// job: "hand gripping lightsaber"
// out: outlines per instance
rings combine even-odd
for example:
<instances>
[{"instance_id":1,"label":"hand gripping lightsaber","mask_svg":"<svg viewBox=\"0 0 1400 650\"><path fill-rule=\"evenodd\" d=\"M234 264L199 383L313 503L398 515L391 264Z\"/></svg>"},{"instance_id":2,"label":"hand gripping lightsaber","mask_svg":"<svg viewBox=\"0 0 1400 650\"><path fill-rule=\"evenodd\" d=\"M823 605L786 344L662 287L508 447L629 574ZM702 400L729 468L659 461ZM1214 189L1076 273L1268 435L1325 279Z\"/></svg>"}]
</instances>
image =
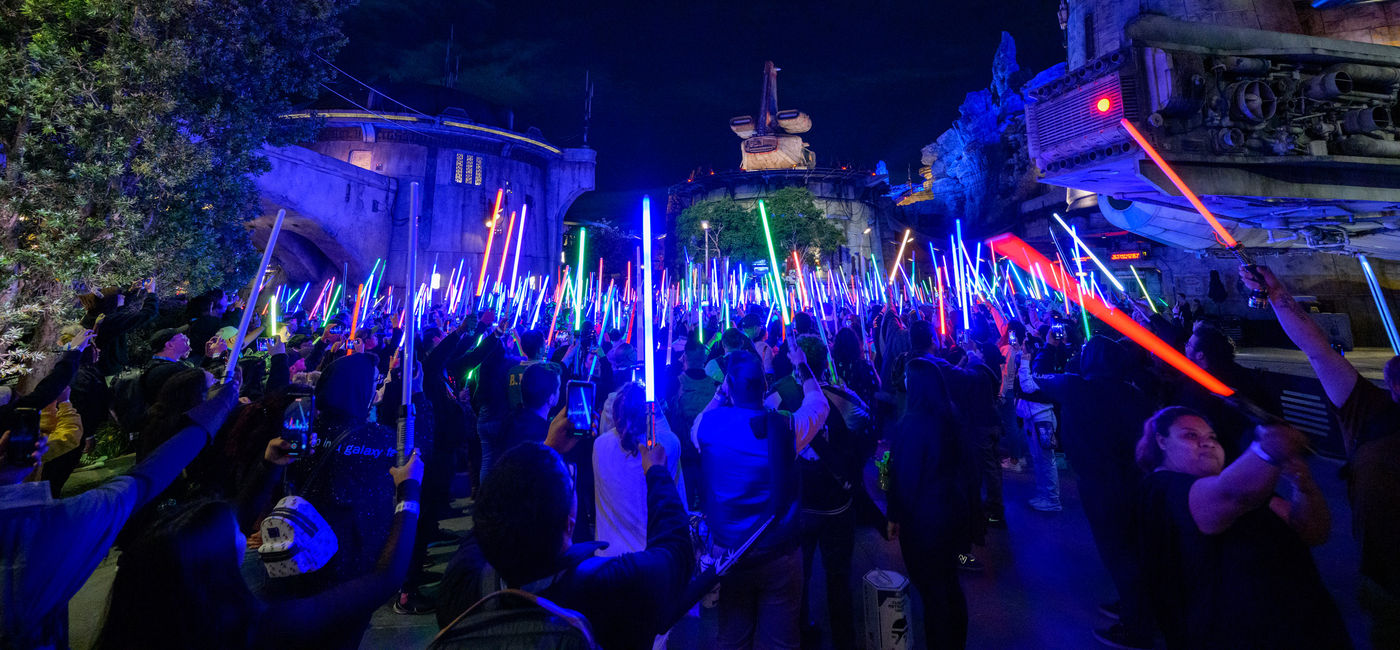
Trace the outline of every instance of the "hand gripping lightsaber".
<instances>
[{"instance_id":1,"label":"hand gripping lightsaber","mask_svg":"<svg viewBox=\"0 0 1400 650\"><path fill-rule=\"evenodd\" d=\"M1207 222L1217 235L1221 243L1233 254L1260 285L1264 287L1264 280L1257 270L1257 266L1235 239L1147 140L1143 134L1130 122L1125 118L1121 118L1119 123ZM1251 290L1248 302L1250 307L1261 309L1269 308L1267 290Z\"/></svg>"}]
</instances>

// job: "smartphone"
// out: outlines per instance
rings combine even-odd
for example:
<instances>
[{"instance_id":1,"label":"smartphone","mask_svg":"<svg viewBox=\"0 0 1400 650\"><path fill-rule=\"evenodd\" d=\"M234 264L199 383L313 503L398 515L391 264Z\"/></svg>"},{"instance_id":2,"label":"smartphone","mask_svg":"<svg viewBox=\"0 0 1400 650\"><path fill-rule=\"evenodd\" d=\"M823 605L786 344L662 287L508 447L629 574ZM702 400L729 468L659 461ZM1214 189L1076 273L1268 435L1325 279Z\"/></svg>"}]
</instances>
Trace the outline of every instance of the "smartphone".
<instances>
[{"instance_id":1,"label":"smartphone","mask_svg":"<svg viewBox=\"0 0 1400 650\"><path fill-rule=\"evenodd\" d=\"M285 409L282 438L290 444L287 455L296 459L310 454L310 442L311 424L314 418L314 395L308 390L296 390L289 394L296 395L296 400Z\"/></svg>"},{"instance_id":2,"label":"smartphone","mask_svg":"<svg viewBox=\"0 0 1400 650\"><path fill-rule=\"evenodd\" d=\"M567 400L567 415L573 435L585 435L593 429L594 421L594 406L596 402L596 386L593 382L585 381L570 381L567 386L566 396Z\"/></svg>"},{"instance_id":3,"label":"smartphone","mask_svg":"<svg viewBox=\"0 0 1400 650\"><path fill-rule=\"evenodd\" d=\"M258 338L255 343L256 343L256 351L261 352L265 352L269 350L270 346L270 338Z\"/></svg>"},{"instance_id":4,"label":"smartphone","mask_svg":"<svg viewBox=\"0 0 1400 650\"><path fill-rule=\"evenodd\" d=\"M10 431L5 450L5 464L15 467L31 467L35 462L32 456L36 449L40 432L40 410L31 408L14 408L3 424L3 429Z\"/></svg>"},{"instance_id":5,"label":"smartphone","mask_svg":"<svg viewBox=\"0 0 1400 650\"><path fill-rule=\"evenodd\" d=\"M1013 331L1008 331L1008 340L1011 345L1019 345L1020 341L1018 335Z\"/></svg>"}]
</instances>

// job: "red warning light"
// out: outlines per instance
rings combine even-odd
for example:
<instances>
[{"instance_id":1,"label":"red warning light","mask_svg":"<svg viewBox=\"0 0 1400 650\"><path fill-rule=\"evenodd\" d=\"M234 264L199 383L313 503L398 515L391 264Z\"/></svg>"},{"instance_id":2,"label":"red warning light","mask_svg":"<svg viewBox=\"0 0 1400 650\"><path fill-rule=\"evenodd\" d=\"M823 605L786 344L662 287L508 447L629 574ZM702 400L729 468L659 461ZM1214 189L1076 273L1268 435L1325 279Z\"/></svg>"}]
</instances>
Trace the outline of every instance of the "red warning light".
<instances>
[{"instance_id":1,"label":"red warning light","mask_svg":"<svg viewBox=\"0 0 1400 650\"><path fill-rule=\"evenodd\" d=\"M1106 113L1110 110L1112 103L1108 97L1104 97L1097 100L1096 107L1097 111L1101 113Z\"/></svg>"}]
</instances>

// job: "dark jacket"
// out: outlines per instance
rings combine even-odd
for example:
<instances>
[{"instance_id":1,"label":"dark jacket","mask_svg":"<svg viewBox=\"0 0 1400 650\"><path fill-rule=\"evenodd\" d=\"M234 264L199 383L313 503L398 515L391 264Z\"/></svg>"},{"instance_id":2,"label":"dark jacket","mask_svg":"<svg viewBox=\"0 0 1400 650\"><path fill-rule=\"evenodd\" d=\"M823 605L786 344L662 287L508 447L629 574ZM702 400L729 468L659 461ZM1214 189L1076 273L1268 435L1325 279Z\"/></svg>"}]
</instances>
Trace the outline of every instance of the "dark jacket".
<instances>
[{"instance_id":1,"label":"dark jacket","mask_svg":"<svg viewBox=\"0 0 1400 650\"><path fill-rule=\"evenodd\" d=\"M646 475L648 502L648 533L646 550L609 558L589 557L571 571L565 571L537 593L564 607L580 612L589 621L599 646L610 649L650 649L655 635L665 632L671 612L689 603L677 602L692 573L694 557L686 514L673 481L664 466L655 466ZM445 572L437 614L439 624L445 626L487 593L482 591L481 578L486 562L473 538L469 537L454 555ZM605 543L577 544L558 559L561 569L571 562L570 552L591 554Z\"/></svg>"},{"instance_id":2,"label":"dark jacket","mask_svg":"<svg viewBox=\"0 0 1400 650\"><path fill-rule=\"evenodd\" d=\"M130 332L151 322L156 318L158 310L158 297L154 294L139 292L133 296L133 303L124 306L106 315L101 322L96 325L95 342L101 353L97 365L104 375L111 376L130 366L128 338Z\"/></svg>"}]
</instances>

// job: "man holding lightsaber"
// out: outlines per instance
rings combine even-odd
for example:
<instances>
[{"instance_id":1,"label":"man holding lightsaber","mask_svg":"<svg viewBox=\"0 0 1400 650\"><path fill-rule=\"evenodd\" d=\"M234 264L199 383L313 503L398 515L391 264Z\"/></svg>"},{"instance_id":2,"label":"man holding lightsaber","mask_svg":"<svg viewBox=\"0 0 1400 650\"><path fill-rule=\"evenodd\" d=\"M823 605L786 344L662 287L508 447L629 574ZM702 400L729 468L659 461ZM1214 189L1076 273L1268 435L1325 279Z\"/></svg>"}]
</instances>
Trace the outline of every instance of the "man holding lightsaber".
<instances>
[{"instance_id":1,"label":"man holding lightsaber","mask_svg":"<svg viewBox=\"0 0 1400 650\"><path fill-rule=\"evenodd\" d=\"M1288 336L1306 355L1332 405L1336 407L1348 457L1348 495L1352 511L1353 530L1361 549L1360 603L1372 620L1371 639L1374 648L1400 648L1400 537L1400 356L1392 357L1384 366L1385 389L1364 380L1354 366L1331 347L1328 337L1295 300L1285 285L1266 267L1241 267L1240 277L1253 292L1267 292L1268 302Z\"/></svg>"}]
</instances>

